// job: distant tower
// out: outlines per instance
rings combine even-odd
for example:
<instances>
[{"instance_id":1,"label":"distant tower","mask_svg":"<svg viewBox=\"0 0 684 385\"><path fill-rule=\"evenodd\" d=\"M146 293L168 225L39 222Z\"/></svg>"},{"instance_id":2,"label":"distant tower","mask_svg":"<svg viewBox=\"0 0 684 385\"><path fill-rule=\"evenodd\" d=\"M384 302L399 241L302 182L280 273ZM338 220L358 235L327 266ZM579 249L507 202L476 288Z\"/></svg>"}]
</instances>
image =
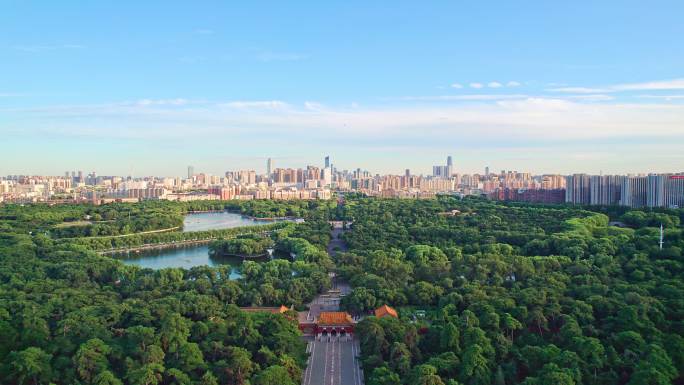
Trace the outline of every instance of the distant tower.
<instances>
[{"instance_id":1,"label":"distant tower","mask_svg":"<svg viewBox=\"0 0 684 385\"><path fill-rule=\"evenodd\" d=\"M267 161L267 175L270 179L270 177L273 171L273 160L270 158L268 158Z\"/></svg>"},{"instance_id":2,"label":"distant tower","mask_svg":"<svg viewBox=\"0 0 684 385\"><path fill-rule=\"evenodd\" d=\"M187 170L188 172L188 179L192 179L193 175L195 174L193 166L188 166Z\"/></svg>"},{"instance_id":3,"label":"distant tower","mask_svg":"<svg viewBox=\"0 0 684 385\"><path fill-rule=\"evenodd\" d=\"M488 176L489 174L489 168L487 165L485 168L485 176Z\"/></svg>"},{"instance_id":4,"label":"distant tower","mask_svg":"<svg viewBox=\"0 0 684 385\"><path fill-rule=\"evenodd\" d=\"M325 168L329 168L330 166L330 158L331 157L327 156L325 158Z\"/></svg>"},{"instance_id":5,"label":"distant tower","mask_svg":"<svg viewBox=\"0 0 684 385\"><path fill-rule=\"evenodd\" d=\"M663 226L661 222L660 229L660 235L659 246L660 250L662 250L664 241L664 235Z\"/></svg>"},{"instance_id":6,"label":"distant tower","mask_svg":"<svg viewBox=\"0 0 684 385\"><path fill-rule=\"evenodd\" d=\"M447 159L447 163L444 175L441 176L444 178L451 178L454 172L453 171L453 165L452 156L448 156Z\"/></svg>"}]
</instances>

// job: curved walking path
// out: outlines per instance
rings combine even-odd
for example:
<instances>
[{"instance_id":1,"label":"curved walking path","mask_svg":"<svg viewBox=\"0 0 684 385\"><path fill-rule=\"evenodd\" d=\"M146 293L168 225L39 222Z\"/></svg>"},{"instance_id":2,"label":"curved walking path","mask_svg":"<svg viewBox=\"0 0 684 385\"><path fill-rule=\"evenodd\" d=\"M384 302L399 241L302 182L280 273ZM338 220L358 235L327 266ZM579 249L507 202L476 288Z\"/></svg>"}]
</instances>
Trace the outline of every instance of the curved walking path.
<instances>
[{"instance_id":1,"label":"curved walking path","mask_svg":"<svg viewBox=\"0 0 684 385\"><path fill-rule=\"evenodd\" d=\"M177 226L169 228L154 230L126 234L114 235L109 235L91 236L87 237L91 239L112 238L119 238L147 234L165 232L176 230L181 228L180 226ZM58 238L55 240L66 240L73 239L75 238Z\"/></svg>"},{"instance_id":2,"label":"curved walking path","mask_svg":"<svg viewBox=\"0 0 684 385\"><path fill-rule=\"evenodd\" d=\"M228 236L217 236L201 239L192 239L157 243L153 243L130 247L127 247L115 249L110 249L98 251L101 254L113 254L149 250L170 248L186 246L188 245L205 244L217 239L232 239L239 236L250 234L268 235L281 230L279 229L276 229L259 232L255 232L241 233Z\"/></svg>"}]
</instances>

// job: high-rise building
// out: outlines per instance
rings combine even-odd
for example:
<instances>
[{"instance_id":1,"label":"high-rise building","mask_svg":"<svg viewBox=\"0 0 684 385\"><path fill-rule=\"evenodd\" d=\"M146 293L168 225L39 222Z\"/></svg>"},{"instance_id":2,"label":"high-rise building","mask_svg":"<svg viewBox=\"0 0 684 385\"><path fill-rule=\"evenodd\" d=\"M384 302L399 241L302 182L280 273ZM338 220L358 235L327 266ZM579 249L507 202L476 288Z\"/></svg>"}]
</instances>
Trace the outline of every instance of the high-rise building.
<instances>
[{"instance_id":1,"label":"high-rise building","mask_svg":"<svg viewBox=\"0 0 684 385\"><path fill-rule=\"evenodd\" d=\"M679 208L684 207L684 174L680 174L676 175L668 175L665 183L665 187L664 202L665 206L671 208Z\"/></svg>"},{"instance_id":2,"label":"high-rise building","mask_svg":"<svg viewBox=\"0 0 684 385\"><path fill-rule=\"evenodd\" d=\"M661 207L665 206L665 191L667 176L665 175L650 174L647 178L648 178L648 183L647 198L646 207Z\"/></svg>"},{"instance_id":3,"label":"high-rise building","mask_svg":"<svg viewBox=\"0 0 684 385\"><path fill-rule=\"evenodd\" d=\"M330 166L330 158L329 156L325 156L324 165L325 163L325 168L329 168Z\"/></svg>"},{"instance_id":4,"label":"high-rise building","mask_svg":"<svg viewBox=\"0 0 684 385\"><path fill-rule=\"evenodd\" d=\"M619 175L592 175L590 178L590 205L616 205L620 203L621 190L624 177Z\"/></svg>"},{"instance_id":5,"label":"high-rise building","mask_svg":"<svg viewBox=\"0 0 684 385\"><path fill-rule=\"evenodd\" d=\"M485 176L488 176L489 174L489 168L487 165L485 168Z\"/></svg>"},{"instance_id":6,"label":"high-rise building","mask_svg":"<svg viewBox=\"0 0 684 385\"><path fill-rule=\"evenodd\" d=\"M188 166L187 171L187 175L188 179L192 179L193 175L195 174L193 166Z\"/></svg>"},{"instance_id":7,"label":"high-rise building","mask_svg":"<svg viewBox=\"0 0 684 385\"><path fill-rule=\"evenodd\" d=\"M332 170L328 167L323 170L323 185L326 186L330 186L332 182Z\"/></svg>"},{"instance_id":8,"label":"high-rise building","mask_svg":"<svg viewBox=\"0 0 684 385\"><path fill-rule=\"evenodd\" d=\"M447 159L447 163L445 166L439 165L433 166L433 171L432 175L435 177L444 178L451 178L454 173L453 170L453 164L452 157L448 155Z\"/></svg>"},{"instance_id":9,"label":"high-rise building","mask_svg":"<svg viewBox=\"0 0 684 385\"><path fill-rule=\"evenodd\" d=\"M273 170L273 160L270 158L268 158L267 161L267 168L266 173L267 171L267 177L270 178L272 174Z\"/></svg>"},{"instance_id":10,"label":"high-rise building","mask_svg":"<svg viewBox=\"0 0 684 385\"><path fill-rule=\"evenodd\" d=\"M433 176L436 177L446 178L447 176L447 172L448 166L435 165L437 166L433 166Z\"/></svg>"},{"instance_id":11,"label":"high-rise building","mask_svg":"<svg viewBox=\"0 0 684 385\"><path fill-rule=\"evenodd\" d=\"M574 174L566 177L566 194L565 199L566 203L582 205L586 205L590 204L590 177L585 174Z\"/></svg>"},{"instance_id":12,"label":"high-rise building","mask_svg":"<svg viewBox=\"0 0 684 385\"><path fill-rule=\"evenodd\" d=\"M623 179L621 191L620 205L627 206L634 208L638 208L645 207L647 204L648 189L649 181L647 176L628 176Z\"/></svg>"},{"instance_id":13,"label":"high-rise building","mask_svg":"<svg viewBox=\"0 0 684 385\"><path fill-rule=\"evenodd\" d=\"M237 172L237 179L239 183L246 185L251 185L256 183L256 171L252 170L241 170Z\"/></svg>"}]
</instances>

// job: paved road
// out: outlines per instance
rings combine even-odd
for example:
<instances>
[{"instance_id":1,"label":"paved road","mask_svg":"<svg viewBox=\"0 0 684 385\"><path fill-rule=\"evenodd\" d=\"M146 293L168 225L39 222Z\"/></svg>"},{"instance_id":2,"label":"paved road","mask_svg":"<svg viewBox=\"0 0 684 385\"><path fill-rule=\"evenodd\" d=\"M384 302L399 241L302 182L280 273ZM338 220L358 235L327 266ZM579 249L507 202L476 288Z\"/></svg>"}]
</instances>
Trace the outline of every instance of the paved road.
<instances>
[{"instance_id":1,"label":"paved road","mask_svg":"<svg viewBox=\"0 0 684 385\"><path fill-rule=\"evenodd\" d=\"M360 364L356 358L359 353L359 348L358 341L349 341L335 339L331 341L320 341L308 340L307 351L310 353L308 365L303 377L302 385L363 385L363 376Z\"/></svg>"},{"instance_id":2,"label":"paved road","mask_svg":"<svg viewBox=\"0 0 684 385\"><path fill-rule=\"evenodd\" d=\"M340 340L337 336L328 341L327 337L320 341L315 340L311 337L306 337L309 357L302 381L302 385L364 385L363 373L357 357L361 355L358 340L348 340L344 337ZM321 311L339 311L340 296L337 294L333 295L326 293L317 296L309 306L309 312L302 312L300 316L307 321L312 318L316 319ZM328 253L334 257L337 248L342 251L347 251L346 243L338 237L345 231L340 228L333 228L332 233L332 238L328 246ZM342 295L348 294L351 290L349 284L337 277L333 279L333 289L339 290Z\"/></svg>"},{"instance_id":3,"label":"paved road","mask_svg":"<svg viewBox=\"0 0 684 385\"><path fill-rule=\"evenodd\" d=\"M331 232L331 239L327 247L328 254L334 257L336 253L336 248L343 252L347 250L347 246L343 239L338 238L346 231L340 228L334 228Z\"/></svg>"}]
</instances>

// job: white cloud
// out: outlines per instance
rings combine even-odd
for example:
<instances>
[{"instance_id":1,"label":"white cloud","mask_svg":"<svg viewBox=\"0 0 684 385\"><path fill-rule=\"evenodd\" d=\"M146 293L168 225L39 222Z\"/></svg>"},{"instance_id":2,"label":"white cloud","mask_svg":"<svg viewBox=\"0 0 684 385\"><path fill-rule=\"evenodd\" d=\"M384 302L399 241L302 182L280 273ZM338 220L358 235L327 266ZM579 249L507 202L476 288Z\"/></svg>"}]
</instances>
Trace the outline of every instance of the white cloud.
<instances>
[{"instance_id":1,"label":"white cloud","mask_svg":"<svg viewBox=\"0 0 684 385\"><path fill-rule=\"evenodd\" d=\"M459 83L454 83L449 87L456 89L462 89L463 87L463 85Z\"/></svg>"},{"instance_id":2,"label":"white cloud","mask_svg":"<svg viewBox=\"0 0 684 385\"><path fill-rule=\"evenodd\" d=\"M684 89L684 78L677 79L673 79L669 80L657 81L638 83L634 83L620 84L612 86L611 89L618 91L643 90L677 90Z\"/></svg>"},{"instance_id":3,"label":"white cloud","mask_svg":"<svg viewBox=\"0 0 684 385\"><path fill-rule=\"evenodd\" d=\"M493 82L489 82L487 86L490 88L499 88L503 86L501 83L494 81Z\"/></svg>"},{"instance_id":4,"label":"white cloud","mask_svg":"<svg viewBox=\"0 0 684 385\"><path fill-rule=\"evenodd\" d=\"M558 88L552 88L547 90L549 91L565 93L600 93L611 92L611 90L606 88L599 88L579 87L562 87Z\"/></svg>"},{"instance_id":5,"label":"white cloud","mask_svg":"<svg viewBox=\"0 0 684 385\"><path fill-rule=\"evenodd\" d=\"M406 96L399 98L389 100L416 101L489 101L515 99L524 99L529 97L528 95L514 94L468 94L466 95L447 95L425 96Z\"/></svg>"},{"instance_id":6,"label":"white cloud","mask_svg":"<svg viewBox=\"0 0 684 385\"><path fill-rule=\"evenodd\" d=\"M507 88L508 87L516 87L521 86L521 83L520 83L516 81L510 81L506 83Z\"/></svg>"},{"instance_id":7,"label":"white cloud","mask_svg":"<svg viewBox=\"0 0 684 385\"><path fill-rule=\"evenodd\" d=\"M493 137L515 137L517 141L531 140L558 141L592 141L602 139L638 139L683 141L684 105L668 103L657 104L587 103L567 98L528 97L524 95L447 95L435 97L416 97L403 99L407 101L432 101L473 100L479 103L469 103L392 105L370 108L324 107L313 101L298 106L275 100L263 101L204 102L185 99L142 100L137 103L84 106L66 106L27 110L0 110L3 115L16 122L9 130L29 137L56 136L87 136L109 138L184 140L189 132L234 140L238 143L258 143L266 140L291 142L305 139L311 145L325 144L340 138L350 141L372 142L382 138L391 138L392 143L429 143L433 146L441 145L444 139L457 137L476 142Z\"/></svg>"},{"instance_id":8,"label":"white cloud","mask_svg":"<svg viewBox=\"0 0 684 385\"><path fill-rule=\"evenodd\" d=\"M668 101L675 100L684 99L684 94L680 94L676 95L638 95L636 96L640 98L651 99L660 99Z\"/></svg>"},{"instance_id":9,"label":"white cloud","mask_svg":"<svg viewBox=\"0 0 684 385\"><path fill-rule=\"evenodd\" d=\"M241 109L280 109L284 108L288 106L288 104L284 102L276 100L272 100L268 101L233 101L225 103L221 103L220 106L228 107L232 108Z\"/></svg>"},{"instance_id":10,"label":"white cloud","mask_svg":"<svg viewBox=\"0 0 684 385\"><path fill-rule=\"evenodd\" d=\"M564 97L566 98L573 99L575 100L592 101L605 101L614 100L614 97L609 95L601 94L582 94L578 95L568 95Z\"/></svg>"},{"instance_id":11,"label":"white cloud","mask_svg":"<svg viewBox=\"0 0 684 385\"><path fill-rule=\"evenodd\" d=\"M305 108L310 111L321 111L325 110L325 108L323 104L317 102L305 101L304 104Z\"/></svg>"},{"instance_id":12,"label":"white cloud","mask_svg":"<svg viewBox=\"0 0 684 385\"><path fill-rule=\"evenodd\" d=\"M175 99L142 99L135 102L132 104L139 106L181 106L189 104L189 100L181 98L177 98Z\"/></svg>"},{"instance_id":13,"label":"white cloud","mask_svg":"<svg viewBox=\"0 0 684 385\"><path fill-rule=\"evenodd\" d=\"M469 84L470 87L476 89L480 89L484 87L485 86L481 83L474 82Z\"/></svg>"},{"instance_id":14,"label":"white cloud","mask_svg":"<svg viewBox=\"0 0 684 385\"><path fill-rule=\"evenodd\" d=\"M627 83L610 85L605 87L598 88L588 87L568 87L552 88L547 91L570 93L605 93L629 91L647 91L670 90L684 90L684 78L678 78L680 79L675 79L637 83Z\"/></svg>"}]
</instances>

